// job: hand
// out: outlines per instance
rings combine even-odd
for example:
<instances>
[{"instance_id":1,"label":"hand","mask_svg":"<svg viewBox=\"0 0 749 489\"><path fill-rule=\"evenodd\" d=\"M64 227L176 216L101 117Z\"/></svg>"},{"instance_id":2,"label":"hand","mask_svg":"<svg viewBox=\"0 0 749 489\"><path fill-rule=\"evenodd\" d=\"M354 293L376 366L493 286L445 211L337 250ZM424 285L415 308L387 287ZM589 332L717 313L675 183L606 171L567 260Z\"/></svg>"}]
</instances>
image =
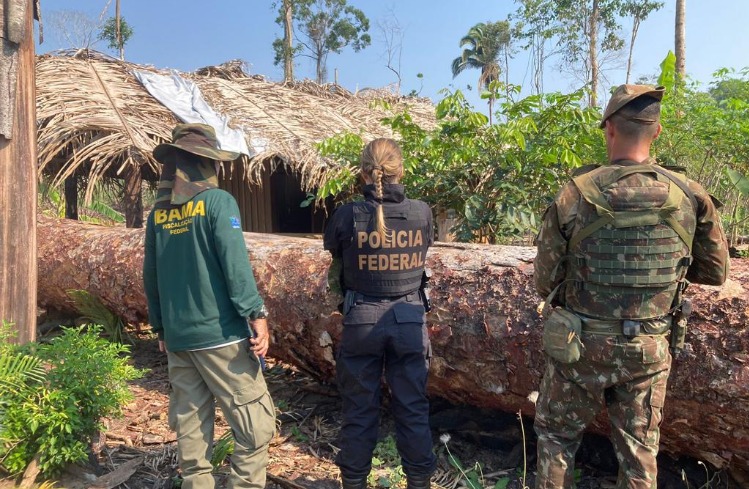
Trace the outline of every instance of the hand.
<instances>
[{"instance_id":1,"label":"hand","mask_svg":"<svg viewBox=\"0 0 749 489\"><path fill-rule=\"evenodd\" d=\"M166 346L164 340L159 340L159 351L162 352L166 352Z\"/></svg>"},{"instance_id":2,"label":"hand","mask_svg":"<svg viewBox=\"0 0 749 489\"><path fill-rule=\"evenodd\" d=\"M265 357L269 347L270 339L267 321L265 318L259 318L250 321L250 327L254 330L255 334L254 338L250 338L250 344L251 342L253 352L259 357Z\"/></svg>"}]
</instances>

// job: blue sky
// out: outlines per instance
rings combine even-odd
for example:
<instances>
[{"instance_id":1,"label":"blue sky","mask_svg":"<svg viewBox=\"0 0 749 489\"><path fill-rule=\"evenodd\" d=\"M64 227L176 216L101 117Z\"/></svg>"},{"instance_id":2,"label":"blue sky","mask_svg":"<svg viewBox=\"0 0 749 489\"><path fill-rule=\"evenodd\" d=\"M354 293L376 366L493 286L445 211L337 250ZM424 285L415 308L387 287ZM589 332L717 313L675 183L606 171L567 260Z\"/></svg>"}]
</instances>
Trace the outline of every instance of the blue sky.
<instances>
[{"instance_id":1,"label":"blue sky","mask_svg":"<svg viewBox=\"0 0 749 489\"><path fill-rule=\"evenodd\" d=\"M515 10L515 3L509 0L474 0L470 2L445 0L348 0L363 11L371 21L372 45L357 54L348 48L339 55L331 54L328 59L329 81L337 70L339 83L351 90L388 85L397 81L395 76L386 66L385 47L377 22L395 16L403 31L401 69L403 94L413 89L435 101L440 99L439 90L443 88L461 89L478 109L485 110L476 90L478 70L467 70L453 80L450 68L452 60L460 55L459 40L477 22L502 20ZM272 80L282 80L282 66L273 66L273 38L282 36L282 30L274 21L276 15L270 1L230 0L121 0L121 13L134 29L134 35L124 50L127 61L186 71L239 58L249 63L252 74L262 74ZM749 65L749 36L746 25L749 14L749 0L692 0L687 3L687 71L694 79L709 83L714 70L724 67L740 69ZM674 43L674 0L665 0L665 7L652 15L642 24L635 47L633 81L640 75L652 76L659 72L658 66ZM50 19L54 11L71 10L82 12L97 20L109 0L42 0L42 12L45 23L45 42L37 48L38 54L66 47L54 34ZM546 66L545 89L567 91L579 87L579 83L560 71L554 60ZM529 86L528 54L520 50L511 62L509 74L511 83ZM297 78L314 78L314 63L307 58L298 58L294 72ZM624 69L606 73L612 84L624 83ZM110 0L108 16L114 15L114 0ZM99 42L94 48L107 52L105 43ZM627 37L631 25L625 20L624 33Z\"/></svg>"}]
</instances>

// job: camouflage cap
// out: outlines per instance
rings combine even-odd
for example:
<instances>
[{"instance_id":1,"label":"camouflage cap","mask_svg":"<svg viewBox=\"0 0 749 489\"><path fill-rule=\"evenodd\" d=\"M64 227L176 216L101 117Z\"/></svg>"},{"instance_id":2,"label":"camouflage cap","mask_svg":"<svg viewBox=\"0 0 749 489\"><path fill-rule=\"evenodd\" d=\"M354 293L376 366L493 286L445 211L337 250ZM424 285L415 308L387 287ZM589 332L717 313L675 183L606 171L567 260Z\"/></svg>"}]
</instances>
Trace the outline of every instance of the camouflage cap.
<instances>
[{"instance_id":1,"label":"camouflage cap","mask_svg":"<svg viewBox=\"0 0 749 489\"><path fill-rule=\"evenodd\" d=\"M599 127L604 129L606 120L617 112L630 102L642 96L649 96L654 98L660 102L665 92L665 87L661 86L645 85L624 84L617 87L608 103L603 115L602 120ZM658 121L651 119L641 119L634 117L628 118L644 124L652 124Z\"/></svg>"},{"instance_id":2,"label":"camouflage cap","mask_svg":"<svg viewBox=\"0 0 749 489\"><path fill-rule=\"evenodd\" d=\"M165 156L176 148L201 156L220 161L231 161L239 157L239 153L219 149L218 140L214 129L211 125L203 124L192 123L188 124L179 124L172 130L172 143L164 143L155 147L153 151L154 158L164 164Z\"/></svg>"}]
</instances>

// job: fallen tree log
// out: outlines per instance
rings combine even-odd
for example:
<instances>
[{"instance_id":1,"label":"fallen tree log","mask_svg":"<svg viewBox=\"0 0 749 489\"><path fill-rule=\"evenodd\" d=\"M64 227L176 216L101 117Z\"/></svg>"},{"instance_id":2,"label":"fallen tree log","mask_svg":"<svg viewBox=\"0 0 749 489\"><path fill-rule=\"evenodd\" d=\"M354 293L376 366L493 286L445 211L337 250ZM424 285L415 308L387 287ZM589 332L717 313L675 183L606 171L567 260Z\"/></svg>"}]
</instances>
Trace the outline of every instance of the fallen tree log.
<instances>
[{"instance_id":1,"label":"fallen tree log","mask_svg":"<svg viewBox=\"0 0 749 489\"><path fill-rule=\"evenodd\" d=\"M537 311L539 300L532 286L534 248L444 243L431 248L427 262L434 272L432 295L435 306L428 316L434 352L429 386L431 394L459 403L533 416L535 406L528 398L538 387L544 364L541 342L542 321ZM722 288L692 285L687 292L693 298L696 311L690 322L686 351L674 362L662 429L662 450L695 457L717 466L749 473L749 259L734 259L730 279ZM247 233L245 238L258 283L270 312L273 340L270 353L325 381L334 379L334 351L340 336L340 315L336 309L337 299L326 293L326 271L330 259L319 240ZM92 226L73 221L41 219L38 226L39 306L51 310L72 310L65 290L82 288L101 298L106 305L131 323L147 322L146 305L142 284L143 230ZM592 431L606 433L606 419L604 414L595 421Z\"/></svg>"}]
</instances>

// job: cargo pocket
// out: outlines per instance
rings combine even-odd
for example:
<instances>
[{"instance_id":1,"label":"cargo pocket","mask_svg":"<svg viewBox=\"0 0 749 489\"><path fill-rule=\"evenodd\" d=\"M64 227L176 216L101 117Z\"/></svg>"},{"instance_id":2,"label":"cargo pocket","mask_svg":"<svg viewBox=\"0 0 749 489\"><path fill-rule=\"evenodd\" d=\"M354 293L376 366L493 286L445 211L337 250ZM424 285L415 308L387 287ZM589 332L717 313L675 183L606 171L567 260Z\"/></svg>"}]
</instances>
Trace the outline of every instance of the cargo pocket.
<instances>
[{"instance_id":1,"label":"cargo pocket","mask_svg":"<svg viewBox=\"0 0 749 489\"><path fill-rule=\"evenodd\" d=\"M261 389L258 385L250 385L233 393L234 407L233 413L225 413L229 422L237 425L232 427L235 436L240 444L250 449L256 449L264 446L269 443L275 432L275 410L269 393L263 382Z\"/></svg>"},{"instance_id":2,"label":"cargo pocket","mask_svg":"<svg viewBox=\"0 0 749 489\"><path fill-rule=\"evenodd\" d=\"M581 321L579 317L573 313L562 308L555 308L547 319L544 325L542 341L543 349L549 357L563 364L569 364L577 362L579 360L583 346L580 340L581 328Z\"/></svg>"},{"instance_id":3,"label":"cargo pocket","mask_svg":"<svg viewBox=\"0 0 749 489\"><path fill-rule=\"evenodd\" d=\"M554 364L548 361L545 374L542 379L539 389L539 395L536 408L536 421L539 426L543 426L550 432L558 432L564 429L568 424L567 413L571 407L573 384L562 377L557 373Z\"/></svg>"},{"instance_id":4,"label":"cargo pocket","mask_svg":"<svg viewBox=\"0 0 749 489\"><path fill-rule=\"evenodd\" d=\"M393 305L392 310L397 328L396 334L397 344L394 349L401 354L418 354L427 359L429 344L428 335L424 326L425 316L423 305L404 302L400 302Z\"/></svg>"},{"instance_id":5,"label":"cargo pocket","mask_svg":"<svg viewBox=\"0 0 749 489\"><path fill-rule=\"evenodd\" d=\"M396 322L400 324L411 323L416 323L423 324L425 321L425 312L423 306L412 303L404 302L400 302L393 305L393 311Z\"/></svg>"},{"instance_id":6,"label":"cargo pocket","mask_svg":"<svg viewBox=\"0 0 749 489\"><path fill-rule=\"evenodd\" d=\"M644 337L637 339L641 342L642 352L642 364L647 365L663 362L667 359L668 351L668 344L664 337Z\"/></svg>"},{"instance_id":7,"label":"cargo pocket","mask_svg":"<svg viewBox=\"0 0 749 489\"><path fill-rule=\"evenodd\" d=\"M378 317L377 311L372 308L372 306L360 304L353 308L344 316L342 324L346 326L372 325L377 321Z\"/></svg>"},{"instance_id":8,"label":"cargo pocket","mask_svg":"<svg viewBox=\"0 0 749 489\"><path fill-rule=\"evenodd\" d=\"M663 410L665 403L667 384L665 379L662 381L655 382L651 385L650 398L650 419L649 419L647 436L651 443L658 443L657 431L661 423L663 415Z\"/></svg>"},{"instance_id":9,"label":"cargo pocket","mask_svg":"<svg viewBox=\"0 0 749 489\"><path fill-rule=\"evenodd\" d=\"M171 430L176 432L177 420L176 407L176 403L174 399L173 392L173 388L170 382L169 387L169 400L167 418L168 425Z\"/></svg>"}]
</instances>

